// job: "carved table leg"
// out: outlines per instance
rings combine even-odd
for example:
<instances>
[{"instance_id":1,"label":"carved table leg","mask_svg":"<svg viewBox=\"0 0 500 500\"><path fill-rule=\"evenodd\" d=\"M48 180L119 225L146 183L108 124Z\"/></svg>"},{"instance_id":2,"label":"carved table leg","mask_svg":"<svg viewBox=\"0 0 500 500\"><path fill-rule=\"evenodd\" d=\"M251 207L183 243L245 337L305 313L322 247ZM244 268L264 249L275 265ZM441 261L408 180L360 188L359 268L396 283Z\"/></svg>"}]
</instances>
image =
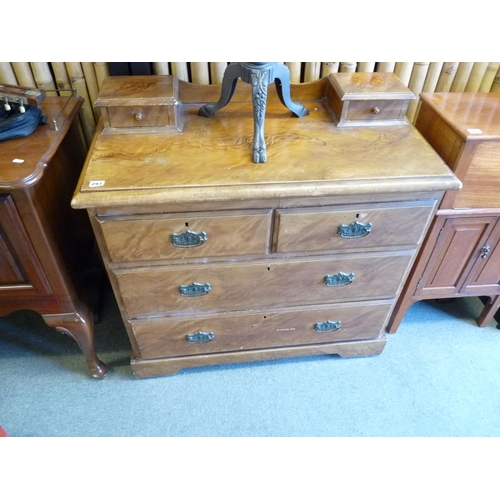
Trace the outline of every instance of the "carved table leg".
<instances>
[{"instance_id":1,"label":"carved table leg","mask_svg":"<svg viewBox=\"0 0 500 500\"><path fill-rule=\"evenodd\" d=\"M275 70L275 86L279 97L283 105L287 107L296 117L303 117L309 114L309 112L307 108L299 103L292 101L290 91L290 73L288 68L285 64L276 65Z\"/></svg>"},{"instance_id":2,"label":"carved table leg","mask_svg":"<svg viewBox=\"0 0 500 500\"><path fill-rule=\"evenodd\" d=\"M108 371L107 365L100 361L95 353L93 324L91 314L89 308L82 304L78 304L77 310L73 313L55 314L49 314L43 315L44 320L48 326L54 327L59 333L63 333L68 335L76 341L85 357L91 375L96 378L104 378Z\"/></svg>"},{"instance_id":3,"label":"carved table leg","mask_svg":"<svg viewBox=\"0 0 500 500\"><path fill-rule=\"evenodd\" d=\"M198 114L205 117L210 118L218 111L227 105L233 96L237 83L238 78L242 76L242 69L240 63L230 63L227 67L224 73L222 84L221 95L218 102L214 103L210 103L205 105L199 109Z\"/></svg>"},{"instance_id":4,"label":"carved table leg","mask_svg":"<svg viewBox=\"0 0 500 500\"><path fill-rule=\"evenodd\" d=\"M267 98L267 86L274 81L280 101L296 116L301 117L308 115L309 111L303 105L293 102L290 95L290 75L289 70L284 63L270 62L238 62L229 64L224 73L222 84L221 95L218 102L206 104L198 110L198 115L206 117L211 117L218 111L228 104L235 91L238 78L252 85L252 97L254 112L254 126L253 159L254 163L265 163L267 159L264 131L264 122Z\"/></svg>"},{"instance_id":5,"label":"carved table leg","mask_svg":"<svg viewBox=\"0 0 500 500\"><path fill-rule=\"evenodd\" d=\"M253 163L264 163L267 161L266 148L264 133L264 124L266 109L267 98L268 76L267 72L264 71L260 72L256 72L252 74L252 96L254 115L254 130L253 153Z\"/></svg>"}]
</instances>

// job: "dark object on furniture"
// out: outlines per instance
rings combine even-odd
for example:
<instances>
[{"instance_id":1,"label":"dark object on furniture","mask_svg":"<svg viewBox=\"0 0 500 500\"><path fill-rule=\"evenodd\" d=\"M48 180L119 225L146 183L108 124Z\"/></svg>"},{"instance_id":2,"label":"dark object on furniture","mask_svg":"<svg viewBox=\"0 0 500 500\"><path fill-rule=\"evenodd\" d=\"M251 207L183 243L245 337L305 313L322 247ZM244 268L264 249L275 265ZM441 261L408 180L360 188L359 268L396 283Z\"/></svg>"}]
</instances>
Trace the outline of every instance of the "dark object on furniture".
<instances>
[{"instance_id":1,"label":"dark object on furniture","mask_svg":"<svg viewBox=\"0 0 500 500\"><path fill-rule=\"evenodd\" d=\"M239 78L251 85L254 116L253 163L263 163L267 162L266 145L264 134L264 124L267 100L267 88L269 84L275 82L276 90L280 101L297 117L306 116L309 112L306 107L291 100L290 93L290 71L284 63L274 62L235 62L229 64L224 73L220 98L218 102L204 105L199 111L199 116L211 117L230 102L235 90Z\"/></svg>"},{"instance_id":2,"label":"dark object on furniture","mask_svg":"<svg viewBox=\"0 0 500 500\"><path fill-rule=\"evenodd\" d=\"M108 370L106 366L95 355L92 316L82 284L84 277L85 263L90 261L94 248L94 238L87 218L70 207L72 193L85 159L86 150L78 123L78 115L83 99L73 96L69 97L47 97L41 105L42 110L49 120L48 124L35 130L30 136L7 141L1 145L0 168L0 315L5 315L20 309L29 309L40 313L47 324L60 332L70 335L79 345L84 355L92 376L102 379Z\"/></svg>"},{"instance_id":3,"label":"dark object on furniture","mask_svg":"<svg viewBox=\"0 0 500 500\"><path fill-rule=\"evenodd\" d=\"M421 107L416 122L416 127L463 183L463 188L459 191L447 193L443 199L418 258L388 325L388 332L396 332L408 307L415 301L435 298L469 296L486 296L490 299L477 320L478 326L486 326L495 315L500 305L500 97L500 93L423 93L421 97Z\"/></svg>"}]
</instances>

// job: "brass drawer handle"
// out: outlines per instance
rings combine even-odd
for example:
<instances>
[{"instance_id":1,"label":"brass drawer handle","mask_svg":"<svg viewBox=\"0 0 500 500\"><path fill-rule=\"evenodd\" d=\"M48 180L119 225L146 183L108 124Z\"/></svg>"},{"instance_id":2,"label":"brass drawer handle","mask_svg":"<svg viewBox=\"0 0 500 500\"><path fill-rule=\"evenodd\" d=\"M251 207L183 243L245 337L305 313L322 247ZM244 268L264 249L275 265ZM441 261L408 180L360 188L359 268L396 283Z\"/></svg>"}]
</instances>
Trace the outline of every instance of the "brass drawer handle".
<instances>
[{"instance_id":1,"label":"brass drawer handle","mask_svg":"<svg viewBox=\"0 0 500 500\"><path fill-rule=\"evenodd\" d=\"M188 285L181 285L179 288L180 295L188 297L193 296L200 296L208 294L211 290L211 285L208 283L202 284L194 282Z\"/></svg>"},{"instance_id":2,"label":"brass drawer handle","mask_svg":"<svg viewBox=\"0 0 500 500\"><path fill-rule=\"evenodd\" d=\"M137 111L134 115L135 120L137 121L141 121L143 117L142 113L138 112Z\"/></svg>"},{"instance_id":3,"label":"brass drawer handle","mask_svg":"<svg viewBox=\"0 0 500 500\"><path fill-rule=\"evenodd\" d=\"M199 232L195 232L188 230L182 233L172 233L171 238L171 242L175 247L184 248L196 247L201 245L207 241L207 234L203 231Z\"/></svg>"},{"instance_id":4,"label":"brass drawer handle","mask_svg":"<svg viewBox=\"0 0 500 500\"><path fill-rule=\"evenodd\" d=\"M356 221L354 223L348 224L342 224L339 226L338 233L342 238L350 239L353 238L358 238L366 236L369 234L372 228L372 223L363 223Z\"/></svg>"},{"instance_id":5,"label":"brass drawer handle","mask_svg":"<svg viewBox=\"0 0 500 500\"><path fill-rule=\"evenodd\" d=\"M371 110L371 112L374 114L378 114L380 113L380 109L379 108L375 106L375 108L374 106Z\"/></svg>"},{"instance_id":6,"label":"brass drawer handle","mask_svg":"<svg viewBox=\"0 0 500 500\"><path fill-rule=\"evenodd\" d=\"M188 343L196 344L205 343L212 341L215 337L214 333L212 332L200 332L202 331L192 334L188 334L186 337Z\"/></svg>"},{"instance_id":7,"label":"brass drawer handle","mask_svg":"<svg viewBox=\"0 0 500 500\"><path fill-rule=\"evenodd\" d=\"M325 322L320 322L316 323L314 327L316 331L320 333L325 332L330 332L338 330L341 326L341 321L338 321L334 322L329 320Z\"/></svg>"},{"instance_id":8,"label":"brass drawer handle","mask_svg":"<svg viewBox=\"0 0 500 500\"><path fill-rule=\"evenodd\" d=\"M354 280L355 275L352 273L347 274L347 273L340 272L333 275L326 275L324 279L325 286L334 287L345 286L351 284Z\"/></svg>"}]
</instances>

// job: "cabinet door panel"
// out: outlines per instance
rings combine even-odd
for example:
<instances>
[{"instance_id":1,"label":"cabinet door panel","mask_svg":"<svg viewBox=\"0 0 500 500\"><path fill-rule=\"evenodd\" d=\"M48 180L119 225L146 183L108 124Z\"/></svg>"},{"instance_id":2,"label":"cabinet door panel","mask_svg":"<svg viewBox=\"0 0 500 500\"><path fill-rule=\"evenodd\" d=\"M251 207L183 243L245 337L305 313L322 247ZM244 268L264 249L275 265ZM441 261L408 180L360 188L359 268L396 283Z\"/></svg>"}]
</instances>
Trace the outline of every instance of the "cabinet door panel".
<instances>
[{"instance_id":1,"label":"cabinet door panel","mask_svg":"<svg viewBox=\"0 0 500 500\"><path fill-rule=\"evenodd\" d=\"M489 295L500 291L500 221L499 221L488 239L483 246L477 247L477 257L473 267L462 289L462 293L468 293Z\"/></svg>"},{"instance_id":2,"label":"cabinet door panel","mask_svg":"<svg viewBox=\"0 0 500 500\"><path fill-rule=\"evenodd\" d=\"M0 297L11 298L20 295L22 296L51 293L40 264L32 248L21 219L13 201L11 197L6 195L0 195Z\"/></svg>"},{"instance_id":3,"label":"cabinet door panel","mask_svg":"<svg viewBox=\"0 0 500 500\"><path fill-rule=\"evenodd\" d=\"M423 296L427 295L432 296L440 295L445 296L452 296L459 293L464 282L470 272L480 248L484 245L493 228L496 217L452 217L445 221L440 237L433 253L429 259L429 263L422 277L422 284L417 293Z\"/></svg>"}]
</instances>

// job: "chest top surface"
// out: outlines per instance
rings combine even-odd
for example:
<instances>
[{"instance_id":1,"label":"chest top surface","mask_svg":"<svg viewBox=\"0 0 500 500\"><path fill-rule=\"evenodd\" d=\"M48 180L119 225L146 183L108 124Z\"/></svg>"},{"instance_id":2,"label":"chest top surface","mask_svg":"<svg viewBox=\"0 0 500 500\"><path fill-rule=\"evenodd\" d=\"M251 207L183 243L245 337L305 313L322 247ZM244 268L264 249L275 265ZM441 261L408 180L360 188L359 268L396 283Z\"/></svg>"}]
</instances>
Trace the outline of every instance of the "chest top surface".
<instances>
[{"instance_id":1,"label":"chest top surface","mask_svg":"<svg viewBox=\"0 0 500 500\"><path fill-rule=\"evenodd\" d=\"M177 133L147 134L105 134L98 130L72 203L75 208L82 208L147 203L213 201L242 200L258 197L262 199L301 196L315 196L404 191L457 189L460 184L436 153L412 126L388 126L373 128L338 128L333 121L331 111L323 95L302 93L297 96L308 96L300 101L310 111L308 116L297 118L271 95L267 103L265 123L265 135L267 146L267 163L259 164L252 163L253 113L249 86L238 94L247 91L247 97L237 98L211 118L199 117L198 110L206 102L212 100L213 88L204 93L198 85L194 92L197 102L180 101L183 129Z\"/></svg>"},{"instance_id":2,"label":"chest top surface","mask_svg":"<svg viewBox=\"0 0 500 500\"><path fill-rule=\"evenodd\" d=\"M29 187L37 182L43 175L44 169L56 151L58 146L64 137L83 102L82 97L46 97L40 106L47 119L46 125L39 125L33 133L25 137L10 140L0 143L0 189L7 190ZM54 120L57 125L57 130L54 124Z\"/></svg>"},{"instance_id":3,"label":"chest top surface","mask_svg":"<svg viewBox=\"0 0 500 500\"><path fill-rule=\"evenodd\" d=\"M500 140L500 93L496 92L486 93L470 93L422 93L420 97L423 102L427 104L465 140L470 141L479 140Z\"/></svg>"}]
</instances>

